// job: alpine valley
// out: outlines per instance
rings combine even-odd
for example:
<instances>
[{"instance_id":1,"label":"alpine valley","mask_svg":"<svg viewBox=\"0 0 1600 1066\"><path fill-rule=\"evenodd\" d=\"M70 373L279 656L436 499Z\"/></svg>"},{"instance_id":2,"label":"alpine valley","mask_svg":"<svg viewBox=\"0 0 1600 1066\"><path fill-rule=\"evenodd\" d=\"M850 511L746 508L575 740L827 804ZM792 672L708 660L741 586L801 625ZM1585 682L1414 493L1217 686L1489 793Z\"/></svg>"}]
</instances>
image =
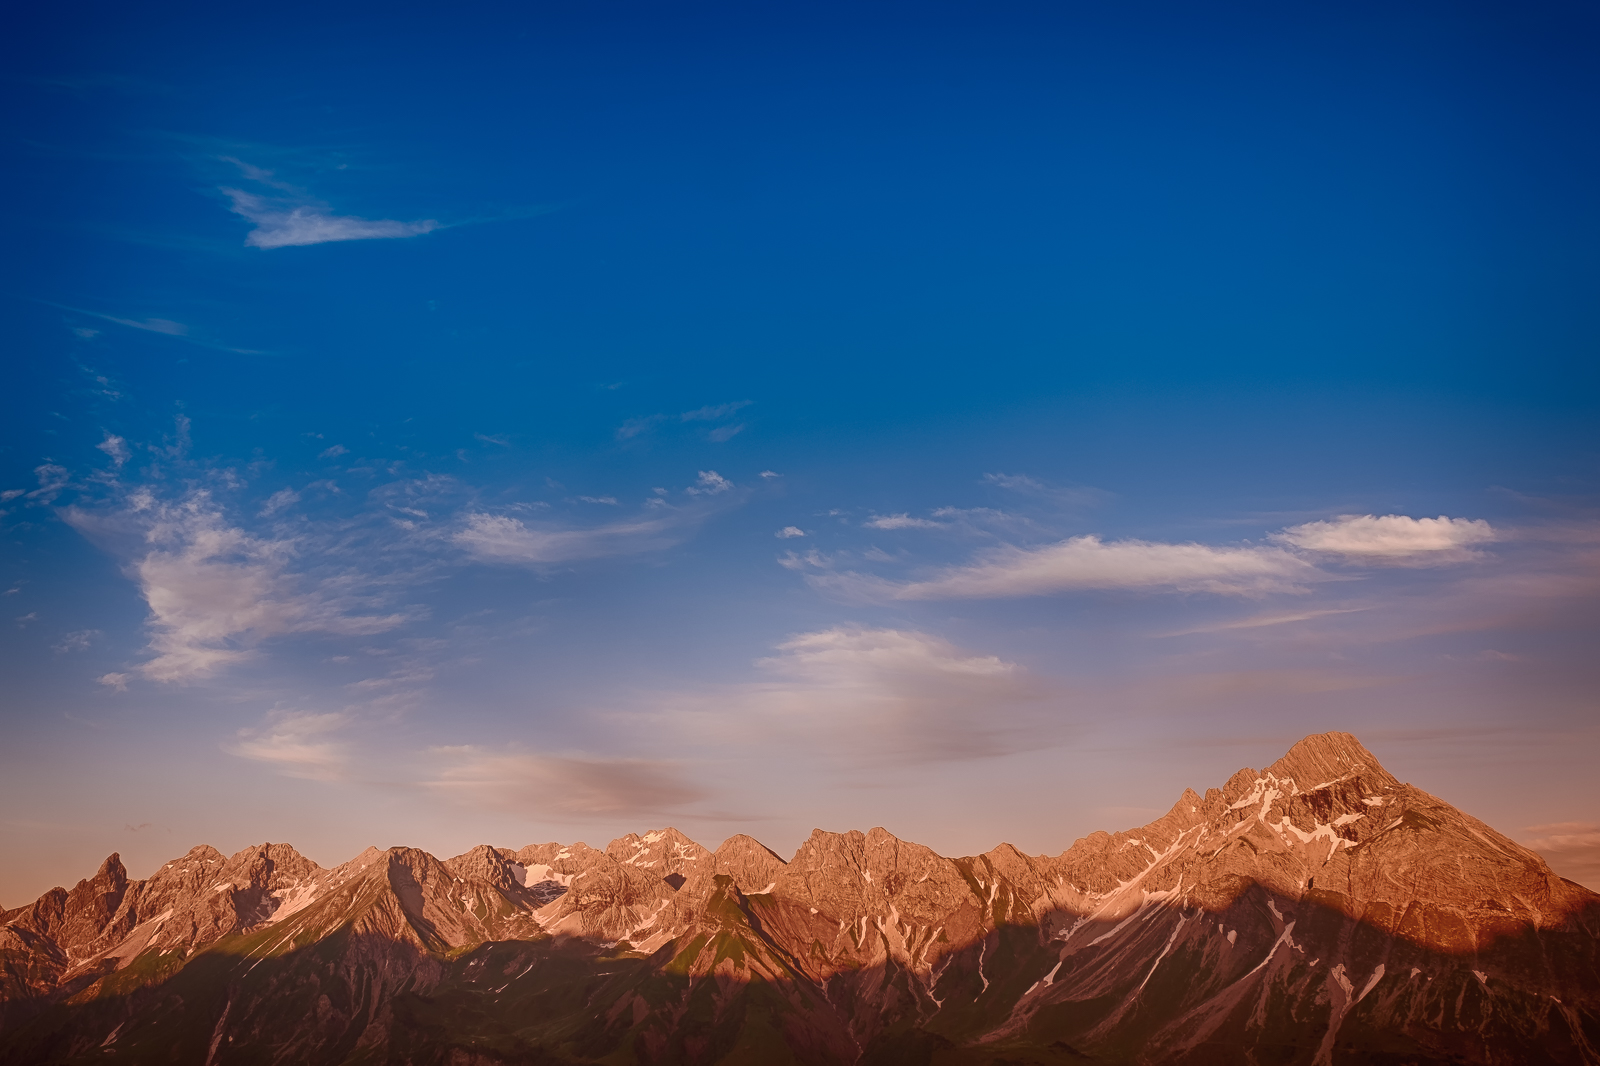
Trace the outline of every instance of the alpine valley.
<instances>
[{"instance_id":1,"label":"alpine valley","mask_svg":"<svg viewBox=\"0 0 1600 1066\"><path fill-rule=\"evenodd\" d=\"M1057 857L1024 855L1005 843L982 855L950 859L885 832L815 832L787 862L745 835L710 851L671 828L627 836L598 851L581 843L479 848L445 860L411 848L372 849L327 870L280 843L227 855L200 845L143 880L131 880L115 854L92 877L0 915L0 1060L9 1063L577 1064L1512 1063L1600 1063L1600 896L1553 873L1539 856L1450 805L1390 775L1352 735L1332 733L1305 738L1266 770L1245 769L1203 796L1187 790L1165 816L1135 831L1091 834Z\"/></svg>"}]
</instances>

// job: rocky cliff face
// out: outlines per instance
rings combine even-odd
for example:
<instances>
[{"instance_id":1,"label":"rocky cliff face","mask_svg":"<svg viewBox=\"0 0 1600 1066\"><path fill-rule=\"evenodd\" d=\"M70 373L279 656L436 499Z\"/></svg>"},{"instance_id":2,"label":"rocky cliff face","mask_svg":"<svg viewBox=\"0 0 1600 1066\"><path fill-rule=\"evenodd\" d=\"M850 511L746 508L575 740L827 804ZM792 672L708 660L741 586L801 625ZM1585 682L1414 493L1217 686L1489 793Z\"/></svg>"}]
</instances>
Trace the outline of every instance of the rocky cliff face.
<instances>
[{"instance_id":1,"label":"rocky cliff face","mask_svg":"<svg viewBox=\"0 0 1600 1066\"><path fill-rule=\"evenodd\" d=\"M948 858L883 831L813 834L787 863L749 837L730 837L714 854L671 828L622 837L600 851L581 844L476 849L443 862L415 849L372 850L327 871L280 844L226 856L200 846L143 881L130 881L115 855L91 878L0 916L0 1058L7 1062L564 1063L1600 1063L1600 897L1553 874L1538 856L1442 801L1395 779L1352 736L1311 736L1266 770L1245 769L1203 796L1187 791L1164 817L1133 831L1089 835L1058 856L1028 856L1005 844L979 856Z\"/></svg>"}]
</instances>

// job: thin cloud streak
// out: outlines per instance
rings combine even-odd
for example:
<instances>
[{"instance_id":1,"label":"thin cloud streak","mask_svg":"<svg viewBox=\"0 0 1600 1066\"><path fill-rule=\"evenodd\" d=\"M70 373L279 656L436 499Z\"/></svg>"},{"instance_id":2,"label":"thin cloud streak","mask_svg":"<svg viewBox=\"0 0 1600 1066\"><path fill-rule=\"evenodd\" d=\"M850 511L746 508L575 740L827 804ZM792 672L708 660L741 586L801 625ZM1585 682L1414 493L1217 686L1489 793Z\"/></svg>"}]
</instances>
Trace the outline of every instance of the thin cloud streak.
<instances>
[{"instance_id":1,"label":"thin cloud streak","mask_svg":"<svg viewBox=\"0 0 1600 1066\"><path fill-rule=\"evenodd\" d=\"M205 340L193 335L191 325L164 318L149 318L142 320L121 317L46 300L33 300L38 303L70 312L95 318L128 328L168 336L203 348L235 354L252 355L265 354L260 350L233 347ZM79 336L88 339L98 335L98 331L74 329Z\"/></svg>"},{"instance_id":2,"label":"thin cloud streak","mask_svg":"<svg viewBox=\"0 0 1600 1066\"><path fill-rule=\"evenodd\" d=\"M1243 619L1219 622L1158 634L1164 637L1170 637L1275 626L1339 615L1368 611L1373 608L1364 606L1349 608L1336 608L1258 615Z\"/></svg>"},{"instance_id":3,"label":"thin cloud streak","mask_svg":"<svg viewBox=\"0 0 1600 1066\"><path fill-rule=\"evenodd\" d=\"M1567 822L1530 826L1524 832L1541 834L1526 842L1528 847L1538 852L1558 873L1595 891L1600 891L1600 824L1585 822Z\"/></svg>"},{"instance_id":4,"label":"thin cloud streak","mask_svg":"<svg viewBox=\"0 0 1600 1066\"><path fill-rule=\"evenodd\" d=\"M626 420L615 432L615 438L620 441L626 441L642 435L663 424L674 421L684 424L696 422L715 422L727 420L755 401L740 400L718 405L709 405L673 416L658 414ZM721 444L746 428L744 424L717 427L707 433L707 438Z\"/></svg>"},{"instance_id":5,"label":"thin cloud streak","mask_svg":"<svg viewBox=\"0 0 1600 1066\"><path fill-rule=\"evenodd\" d=\"M451 540L478 561L536 567L612 556L637 554L669 547L685 538L702 515L677 512L661 517L627 520L581 530L533 526L511 516L474 512L465 516L465 527L452 534Z\"/></svg>"},{"instance_id":6,"label":"thin cloud streak","mask_svg":"<svg viewBox=\"0 0 1600 1066\"><path fill-rule=\"evenodd\" d=\"M1030 476L991 472L983 474L981 482L1009 491L1039 499L1062 506L1082 508L1102 505L1114 497L1113 493L1087 486L1064 487L1051 485Z\"/></svg>"},{"instance_id":7,"label":"thin cloud streak","mask_svg":"<svg viewBox=\"0 0 1600 1066\"><path fill-rule=\"evenodd\" d=\"M862 524L865 528L884 530L915 529L936 529L945 528L945 524L937 521L913 517L905 513L875 516Z\"/></svg>"},{"instance_id":8,"label":"thin cloud streak","mask_svg":"<svg viewBox=\"0 0 1600 1066\"><path fill-rule=\"evenodd\" d=\"M277 179L273 172L232 157L222 157L223 161L235 165L245 179L274 190L277 195L266 195L227 186L218 189L231 200L230 210L255 224L245 241L246 245L266 250L286 247L355 240L407 238L431 232L442 227L437 220L400 221L389 219L376 220L335 214L328 205L295 186Z\"/></svg>"},{"instance_id":9,"label":"thin cloud streak","mask_svg":"<svg viewBox=\"0 0 1600 1066\"><path fill-rule=\"evenodd\" d=\"M921 580L897 582L853 572L812 574L806 579L814 588L847 600L878 602L954 599L997 599L1046 595L1075 590L1141 590L1253 596L1271 592L1302 592L1306 583L1322 576L1315 567L1285 550L1262 547L1219 548L1198 544L1168 544L1130 540L1107 543L1095 536L1081 536L1038 548L1028 549L1008 546L985 552L972 564L944 568Z\"/></svg>"},{"instance_id":10,"label":"thin cloud streak","mask_svg":"<svg viewBox=\"0 0 1600 1066\"><path fill-rule=\"evenodd\" d=\"M232 200L231 210L255 225L244 241L247 245L265 250L286 247L355 240L403 238L424 234L441 228L441 223L432 219L407 222L334 215L326 205L313 201L295 203L284 199L259 196L239 189L225 187L220 190Z\"/></svg>"},{"instance_id":11,"label":"thin cloud streak","mask_svg":"<svg viewBox=\"0 0 1600 1066\"><path fill-rule=\"evenodd\" d=\"M688 781L683 768L673 761L630 758L595 758L519 752L489 751L475 746L451 746L434 749L438 767L433 778L422 783L424 788L438 796L468 807L538 816L552 813L580 817L652 817L672 814L710 795L705 789Z\"/></svg>"},{"instance_id":12,"label":"thin cloud streak","mask_svg":"<svg viewBox=\"0 0 1600 1066\"><path fill-rule=\"evenodd\" d=\"M1291 527L1275 535L1272 539L1305 550L1339 556L1370 564L1404 566L1433 566L1458 562L1477 557L1474 547L1494 541L1497 535L1487 521L1446 517L1416 519L1406 516L1392 514L1379 517L1371 515L1343 515L1331 520L1315 521Z\"/></svg>"}]
</instances>

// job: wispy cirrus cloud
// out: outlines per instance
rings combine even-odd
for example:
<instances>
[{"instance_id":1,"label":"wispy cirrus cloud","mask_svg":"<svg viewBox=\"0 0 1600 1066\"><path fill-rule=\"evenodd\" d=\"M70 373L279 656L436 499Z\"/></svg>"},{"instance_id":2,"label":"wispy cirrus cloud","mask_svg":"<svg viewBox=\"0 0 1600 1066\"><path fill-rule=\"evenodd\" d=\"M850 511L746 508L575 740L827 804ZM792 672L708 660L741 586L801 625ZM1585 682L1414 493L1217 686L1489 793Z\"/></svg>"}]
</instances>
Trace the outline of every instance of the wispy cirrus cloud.
<instances>
[{"instance_id":1,"label":"wispy cirrus cloud","mask_svg":"<svg viewBox=\"0 0 1600 1066\"><path fill-rule=\"evenodd\" d=\"M1271 627L1372 610L1371 606L1356 606L1267 613L1254 615L1241 619L1228 619L1182 629L1159 635L1169 637Z\"/></svg>"},{"instance_id":2,"label":"wispy cirrus cloud","mask_svg":"<svg viewBox=\"0 0 1600 1066\"><path fill-rule=\"evenodd\" d=\"M1103 490L1085 486L1057 486L1027 475L992 472L983 474L982 483L1058 506L1078 508L1102 505L1113 498L1113 494Z\"/></svg>"},{"instance_id":3,"label":"wispy cirrus cloud","mask_svg":"<svg viewBox=\"0 0 1600 1066\"><path fill-rule=\"evenodd\" d=\"M52 307L119 325L128 328L170 336L188 338L192 328L187 324L169 319L155 317L140 319L119 316L46 300L36 300L36 302ZM88 339L98 335L98 330L74 330L81 337Z\"/></svg>"},{"instance_id":4,"label":"wispy cirrus cloud","mask_svg":"<svg viewBox=\"0 0 1600 1066\"><path fill-rule=\"evenodd\" d=\"M37 303L108 322L127 328L171 337L203 348L245 355L262 354L259 350L234 347L212 341L196 335L196 330L188 324L170 319L157 317L139 319L114 315L47 300L35 299ZM87 340L99 335L99 331L74 328L76 335ZM110 384L105 379L100 378L102 386ZM109 395L117 395L111 390L103 390Z\"/></svg>"},{"instance_id":5,"label":"wispy cirrus cloud","mask_svg":"<svg viewBox=\"0 0 1600 1066\"><path fill-rule=\"evenodd\" d=\"M441 223L433 219L410 221L375 219L336 214L328 204L310 195L306 190L277 179L272 171L254 166L232 157L224 157L224 161L235 165L246 180L273 190L265 193L225 186L219 190L230 199L232 211L255 225L246 237L245 244L264 250L342 241L403 238L421 235L441 228Z\"/></svg>"},{"instance_id":6,"label":"wispy cirrus cloud","mask_svg":"<svg viewBox=\"0 0 1600 1066\"><path fill-rule=\"evenodd\" d=\"M452 534L451 540L478 561L536 567L611 556L636 554L666 548L683 540L704 514L674 511L656 516L624 520L586 528L561 527L551 523L529 523L512 516L475 512L465 515L463 527Z\"/></svg>"},{"instance_id":7,"label":"wispy cirrus cloud","mask_svg":"<svg viewBox=\"0 0 1600 1066\"><path fill-rule=\"evenodd\" d=\"M531 521L511 515L472 510L461 518L462 525L451 534L450 541L478 561L539 567L598 558L631 555L665 549L685 540L708 518L729 506L736 506L741 496L733 482L713 470L699 471L695 482L683 491L694 499L684 507L670 504L661 490L647 501L644 513L595 526L578 526L551 521ZM579 501L616 506L615 497L579 497Z\"/></svg>"},{"instance_id":8,"label":"wispy cirrus cloud","mask_svg":"<svg viewBox=\"0 0 1600 1066\"><path fill-rule=\"evenodd\" d=\"M269 496L257 513L259 517L269 517L290 506L300 501L301 495L293 489L285 487Z\"/></svg>"},{"instance_id":9,"label":"wispy cirrus cloud","mask_svg":"<svg viewBox=\"0 0 1600 1066\"><path fill-rule=\"evenodd\" d=\"M664 424L673 423L685 424L698 422L725 423L707 431L706 438L716 443L726 442L747 427L742 423L732 423L728 421L740 411L754 402L749 399L716 405L709 405L674 415L658 414L626 420L615 432L616 440L624 441L640 436Z\"/></svg>"},{"instance_id":10,"label":"wispy cirrus cloud","mask_svg":"<svg viewBox=\"0 0 1600 1066\"><path fill-rule=\"evenodd\" d=\"M244 241L248 245L266 250L287 247L356 240L403 238L429 233L442 225L433 219L408 222L393 220L375 220L334 214L326 204L311 200L297 202L281 197L265 197L239 189L226 187L220 190L230 198L232 211L255 225Z\"/></svg>"},{"instance_id":11,"label":"wispy cirrus cloud","mask_svg":"<svg viewBox=\"0 0 1600 1066\"><path fill-rule=\"evenodd\" d=\"M74 309L77 313L84 314L130 328L184 338L190 334L190 327L186 324L171 320L159 318L150 318L143 320L130 319L79 309Z\"/></svg>"},{"instance_id":12,"label":"wispy cirrus cloud","mask_svg":"<svg viewBox=\"0 0 1600 1066\"><path fill-rule=\"evenodd\" d=\"M101 635L101 631L97 629L85 629L66 633L59 642L52 647L58 653L86 650L96 638Z\"/></svg>"},{"instance_id":13,"label":"wispy cirrus cloud","mask_svg":"<svg viewBox=\"0 0 1600 1066\"><path fill-rule=\"evenodd\" d=\"M906 513L885 515L876 515L862 524L866 528L885 530L918 529L935 529L944 528L944 523L932 520L914 517Z\"/></svg>"}]
</instances>

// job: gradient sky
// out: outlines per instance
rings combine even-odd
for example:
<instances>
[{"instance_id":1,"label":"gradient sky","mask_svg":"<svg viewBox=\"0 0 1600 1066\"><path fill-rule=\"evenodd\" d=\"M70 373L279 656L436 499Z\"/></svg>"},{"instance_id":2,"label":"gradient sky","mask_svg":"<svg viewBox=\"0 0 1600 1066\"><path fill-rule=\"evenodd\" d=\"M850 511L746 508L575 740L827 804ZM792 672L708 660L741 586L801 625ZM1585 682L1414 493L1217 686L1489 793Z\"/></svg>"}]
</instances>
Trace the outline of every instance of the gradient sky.
<instances>
[{"instance_id":1,"label":"gradient sky","mask_svg":"<svg viewBox=\"0 0 1600 1066\"><path fill-rule=\"evenodd\" d=\"M1088 831L1132 827L1315 731L1354 731L1392 771L1546 852L1563 872L1600 886L1600 405L1596 401L1600 276L1600 22L1592 4L686 4L34 6L4 42L5 389L0 389L0 905L15 906L121 852L136 877L193 845L287 841L329 866L374 843L456 854L477 843L590 842L672 823L708 845L743 831L788 855L811 829L885 828L953 855L1005 841L1054 854Z\"/></svg>"}]
</instances>

